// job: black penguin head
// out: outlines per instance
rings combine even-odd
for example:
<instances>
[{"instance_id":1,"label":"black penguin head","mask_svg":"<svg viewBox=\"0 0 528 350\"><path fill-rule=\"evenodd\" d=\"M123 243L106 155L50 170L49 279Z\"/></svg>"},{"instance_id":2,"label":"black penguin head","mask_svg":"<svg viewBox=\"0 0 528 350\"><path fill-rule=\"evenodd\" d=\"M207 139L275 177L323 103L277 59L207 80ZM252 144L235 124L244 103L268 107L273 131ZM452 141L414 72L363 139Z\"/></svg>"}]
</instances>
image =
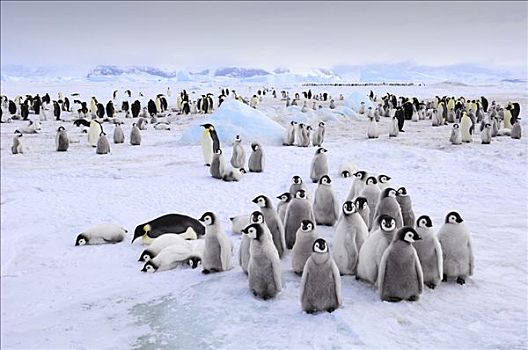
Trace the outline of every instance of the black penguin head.
<instances>
[{"instance_id":1,"label":"black penguin head","mask_svg":"<svg viewBox=\"0 0 528 350\"><path fill-rule=\"evenodd\" d=\"M350 215L356 212L356 205L351 201L347 201L343 204L342 208L344 216L345 215Z\"/></svg>"},{"instance_id":2,"label":"black penguin head","mask_svg":"<svg viewBox=\"0 0 528 350\"><path fill-rule=\"evenodd\" d=\"M240 135L236 135L235 138L235 142L241 142L242 141L240 137Z\"/></svg>"},{"instance_id":3,"label":"black penguin head","mask_svg":"<svg viewBox=\"0 0 528 350\"><path fill-rule=\"evenodd\" d=\"M320 126L318 127L324 127L325 125L326 124L322 121L321 122L320 121L318 125Z\"/></svg>"},{"instance_id":4,"label":"black penguin head","mask_svg":"<svg viewBox=\"0 0 528 350\"><path fill-rule=\"evenodd\" d=\"M88 238L82 233L77 236L75 246L79 246L88 244Z\"/></svg>"},{"instance_id":5,"label":"black penguin head","mask_svg":"<svg viewBox=\"0 0 528 350\"><path fill-rule=\"evenodd\" d=\"M259 144L254 142L254 143L251 144L251 147L253 151L255 151L260 148L260 145Z\"/></svg>"},{"instance_id":6,"label":"black penguin head","mask_svg":"<svg viewBox=\"0 0 528 350\"><path fill-rule=\"evenodd\" d=\"M187 260L187 264L193 269L197 268L201 263L201 258L197 256L192 256Z\"/></svg>"},{"instance_id":7,"label":"black penguin head","mask_svg":"<svg viewBox=\"0 0 528 350\"><path fill-rule=\"evenodd\" d=\"M321 238L315 240L312 247L312 251L315 253L318 253L323 254L328 252L328 246L325 240Z\"/></svg>"},{"instance_id":8,"label":"black penguin head","mask_svg":"<svg viewBox=\"0 0 528 350\"><path fill-rule=\"evenodd\" d=\"M378 220L381 230L386 232L393 231L396 227L396 221L393 217L386 215L381 215L379 219Z\"/></svg>"},{"instance_id":9,"label":"black penguin head","mask_svg":"<svg viewBox=\"0 0 528 350\"><path fill-rule=\"evenodd\" d=\"M137 238L141 237L151 231L151 226L148 224L141 224L136 227L134 232L134 236L131 243L135 243L134 242Z\"/></svg>"},{"instance_id":10,"label":"black penguin head","mask_svg":"<svg viewBox=\"0 0 528 350\"><path fill-rule=\"evenodd\" d=\"M463 222L463 220L458 212L453 211L449 213L448 213L445 220L445 223L458 224Z\"/></svg>"},{"instance_id":11,"label":"black penguin head","mask_svg":"<svg viewBox=\"0 0 528 350\"><path fill-rule=\"evenodd\" d=\"M263 214L259 211L254 211L250 216L250 222L253 223L264 223L264 218Z\"/></svg>"},{"instance_id":12,"label":"black penguin head","mask_svg":"<svg viewBox=\"0 0 528 350\"><path fill-rule=\"evenodd\" d=\"M386 183L390 181L391 179L392 178L386 175L382 174L378 176L378 182L381 183Z\"/></svg>"},{"instance_id":13,"label":"black penguin head","mask_svg":"<svg viewBox=\"0 0 528 350\"><path fill-rule=\"evenodd\" d=\"M270 201L267 197L263 195L260 195L258 196L252 200L252 202L257 204L260 208L265 208L269 207Z\"/></svg>"},{"instance_id":14,"label":"black penguin head","mask_svg":"<svg viewBox=\"0 0 528 350\"><path fill-rule=\"evenodd\" d=\"M241 169L238 169L241 174L245 174L248 172L243 168L239 168Z\"/></svg>"},{"instance_id":15,"label":"black penguin head","mask_svg":"<svg viewBox=\"0 0 528 350\"><path fill-rule=\"evenodd\" d=\"M422 215L417 219L416 224L417 227L428 228L432 228L432 222L430 217L426 215Z\"/></svg>"},{"instance_id":16,"label":"black penguin head","mask_svg":"<svg viewBox=\"0 0 528 350\"><path fill-rule=\"evenodd\" d=\"M293 176L292 179L293 184L297 184L298 185L303 183L301 182L303 182L301 177L296 175L297 176Z\"/></svg>"},{"instance_id":17,"label":"black penguin head","mask_svg":"<svg viewBox=\"0 0 528 350\"><path fill-rule=\"evenodd\" d=\"M299 190L295 193L295 198L300 199L306 199L306 194L305 190L301 190L303 189Z\"/></svg>"},{"instance_id":18,"label":"black penguin head","mask_svg":"<svg viewBox=\"0 0 528 350\"><path fill-rule=\"evenodd\" d=\"M377 181L376 177L371 176L369 177L368 177L366 181L366 185L377 185L378 181Z\"/></svg>"},{"instance_id":19,"label":"black penguin head","mask_svg":"<svg viewBox=\"0 0 528 350\"><path fill-rule=\"evenodd\" d=\"M491 124L490 123L486 123L485 126L485 128L489 128L487 129L491 128Z\"/></svg>"},{"instance_id":20,"label":"black penguin head","mask_svg":"<svg viewBox=\"0 0 528 350\"><path fill-rule=\"evenodd\" d=\"M399 197L408 196L408 193L405 187L400 187L397 191L396 195Z\"/></svg>"},{"instance_id":21,"label":"black penguin head","mask_svg":"<svg viewBox=\"0 0 528 350\"><path fill-rule=\"evenodd\" d=\"M242 230L242 233L245 234L251 238L256 240L260 240L260 238L264 232L262 225L263 224L257 223L253 223Z\"/></svg>"},{"instance_id":22,"label":"black penguin head","mask_svg":"<svg viewBox=\"0 0 528 350\"><path fill-rule=\"evenodd\" d=\"M22 137L22 134L18 129L14 131L15 136Z\"/></svg>"},{"instance_id":23,"label":"black penguin head","mask_svg":"<svg viewBox=\"0 0 528 350\"><path fill-rule=\"evenodd\" d=\"M316 154L322 154L327 152L327 150L325 148L321 147L316 150Z\"/></svg>"},{"instance_id":24,"label":"black penguin head","mask_svg":"<svg viewBox=\"0 0 528 350\"><path fill-rule=\"evenodd\" d=\"M347 178L351 176L350 171L346 170L345 170L341 172L341 176L345 178Z\"/></svg>"},{"instance_id":25,"label":"black penguin head","mask_svg":"<svg viewBox=\"0 0 528 350\"><path fill-rule=\"evenodd\" d=\"M301 226L299 227L302 229L300 230L305 232L310 231L314 229L314 225L312 221L310 220L302 220L301 222Z\"/></svg>"},{"instance_id":26,"label":"black penguin head","mask_svg":"<svg viewBox=\"0 0 528 350\"><path fill-rule=\"evenodd\" d=\"M206 212L200 217L199 221L203 222L207 226L212 225L215 223L216 219L216 217L214 213L210 212Z\"/></svg>"},{"instance_id":27,"label":"black penguin head","mask_svg":"<svg viewBox=\"0 0 528 350\"><path fill-rule=\"evenodd\" d=\"M367 175L368 174L364 171L356 171L358 172L354 173L354 176L359 179L364 181L366 179Z\"/></svg>"},{"instance_id":28,"label":"black penguin head","mask_svg":"<svg viewBox=\"0 0 528 350\"><path fill-rule=\"evenodd\" d=\"M64 130L66 129L62 126L61 126L56 130L59 132Z\"/></svg>"},{"instance_id":29,"label":"black penguin head","mask_svg":"<svg viewBox=\"0 0 528 350\"><path fill-rule=\"evenodd\" d=\"M280 200L280 201L284 203L288 203L291 199L291 194L288 192L286 192L276 197Z\"/></svg>"},{"instance_id":30,"label":"black penguin head","mask_svg":"<svg viewBox=\"0 0 528 350\"><path fill-rule=\"evenodd\" d=\"M142 270L140 271L145 272L153 273L156 272L158 270L158 266L151 260L146 262Z\"/></svg>"},{"instance_id":31,"label":"black penguin head","mask_svg":"<svg viewBox=\"0 0 528 350\"><path fill-rule=\"evenodd\" d=\"M383 190L381 198L394 197L396 196L396 190L393 188L389 187Z\"/></svg>"},{"instance_id":32,"label":"black penguin head","mask_svg":"<svg viewBox=\"0 0 528 350\"><path fill-rule=\"evenodd\" d=\"M150 261L154 257L152 253L148 250L144 250L141 254L138 260L138 261L142 262L146 262Z\"/></svg>"},{"instance_id":33,"label":"black penguin head","mask_svg":"<svg viewBox=\"0 0 528 350\"><path fill-rule=\"evenodd\" d=\"M297 125L297 122L292 120L290 123L293 127L296 123Z\"/></svg>"},{"instance_id":34,"label":"black penguin head","mask_svg":"<svg viewBox=\"0 0 528 350\"><path fill-rule=\"evenodd\" d=\"M395 241L399 240L404 241L410 244L415 242L416 240L420 240L422 239L420 235L413 229L415 228L409 227L408 226L400 229L399 230L394 236L393 240Z\"/></svg>"},{"instance_id":35,"label":"black penguin head","mask_svg":"<svg viewBox=\"0 0 528 350\"><path fill-rule=\"evenodd\" d=\"M98 136L104 136L107 134L103 132L105 131L101 131L100 135Z\"/></svg>"},{"instance_id":36,"label":"black penguin head","mask_svg":"<svg viewBox=\"0 0 528 350\"><path fill-rule=\"evenodd\" d=\"M357 210L362 209L366 209L367 206L368 208L368 203L367 198L363 197L357 197L355 200L354 204L355 204Z\"/></svg>"},{"instance_id":37,"label":"black penguin head","mask_svg":"<svg viewBox=\"0 0 528 350\"><path fill-rule=\"evenodd\" d=\"M459 129L459 124L455 123L454 125L453 123L453 129Z\"/></svg>"},{"instance_id":38,"label":"black penguin head","mask_svg":"<svg viewBox=\"0 0 528 350\"><path fill-rule=\"evenodd\" d=\"M208 123L205 124L199 125L205 128L207 130L212 131L214 130L214 126L212 124Z\"/></svg>"},{"instance_id":39,"label":"black penguin head","mask_svg":"<svg viewBox=\"0 0 528 350\"><path fill-rule=\"evenodd\" d=\"M319 180L319 184L326 185L330 185L332 181L331 182L331 178L327 175L323 175Z\"/></svg>"},{"instance_id":40,"label":"black penguin head","mask_svg":"<svg viewBox=\"0 0 528 350\"><path fill-rule=\"evenodd\" d=\"M215 154L220 155L222 154L222 150L219 148L215 153Z\"/></svg>"}]
</instances>

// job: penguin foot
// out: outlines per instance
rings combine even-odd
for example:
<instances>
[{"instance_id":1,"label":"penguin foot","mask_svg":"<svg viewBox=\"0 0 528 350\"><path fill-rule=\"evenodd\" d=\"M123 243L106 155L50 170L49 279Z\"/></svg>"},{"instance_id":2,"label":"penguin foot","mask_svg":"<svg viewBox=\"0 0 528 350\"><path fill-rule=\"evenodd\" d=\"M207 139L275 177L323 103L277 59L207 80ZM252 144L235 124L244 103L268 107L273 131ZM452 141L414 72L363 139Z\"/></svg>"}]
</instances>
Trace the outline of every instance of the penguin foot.
<instances>
[{"instance_id":1,"label":"penguin foot","mask_svg":"<svg viewBox=\"0 0 528 350\"><path fill-rule=\"evenodd\" d=\"M426 286L431 289L435 289L436 286L437 285L431 282L427 282L429 283L425 283Z\"/></svg>"},{"instance_id":2,"label":"penguin foot","mask_svg":"<svg viewBox=\"0 0 528 350\"><path fill-rule=\"evenodd\" d=\"M396 297L386 297L382 299L382 300L390 302L399 302L403 299L402 298Z\"/></svg>"},{"instance_id":3,"label":"penguin foot","mask_svg":"<svg viewBox=\"0 0 528 350\"><path fill-rule=\"evenodd\" d=\"M399 130L399 132L406 132L403 130Z\"/></svg>"},{"instance_id":4,"label":"penguin foot","mask_svg":"<svg viewBox=\"0 0 528 350\"><path fill-rule=\"evenodd\" d=\"M333 313L331 312L335 311L335 308L331 307L326 310L328 313Z\"/></svg>"},{"instance_id":5,"label":"penguin foot","mask_svg":"<svg viewBox=\"0 0 528 350\"><path fill-rule=\"evenodd\" d=\"M208 274L212 271L206 270L208 269L203 269L202 272L204 274Z\"/></svg>"},{"instance_id":6,"label":"penguin foot","mask_svg":"<svg viewBox=\"0 0 528 350\"><path fill-rule=\"evenodd\" d=\"M317 312L317 310L315 309L307 309L309 310L305 310L307 314L313 314Z\"/></svg>"},{"instance_id":7,"label":"penguin foot","mask_svg":"<svg viewBox=\"0 0 528 350\"><path fill-rule=\"evenodd\" d=\"M410 297L406 300L411 301L416 301L420 298L419 297L418 295L414 295Z\"/></svg>"},{"instance_id":8,"label":"penguin foot","mask_svg":"<svg viewBox=\"0 0 528 350\"><path fill-rule=\"evenodd\" d=\"M210 165L211 164L207 163L204 165L209 167Z\"/></svg>"},{"instance_id":9,"label":"penguin foot","mask_svg":"<svg viewBox=\"0 0 528 350\"><path fill-rule=\"evenodd\" d=\"M447 282L447 275L445 274L443 274L442 282Z\"/></svg>"},{"instance_id":10,"label":"penguin foot","mask_svg":"<svg viewBox=\"0 0 528 350\"><path fill-rule=\"evenodd\" d=\"M456 281L457 284L464 285L465 283L465 279L461 277L458 277Z\"/></svg>"}]
</instances>

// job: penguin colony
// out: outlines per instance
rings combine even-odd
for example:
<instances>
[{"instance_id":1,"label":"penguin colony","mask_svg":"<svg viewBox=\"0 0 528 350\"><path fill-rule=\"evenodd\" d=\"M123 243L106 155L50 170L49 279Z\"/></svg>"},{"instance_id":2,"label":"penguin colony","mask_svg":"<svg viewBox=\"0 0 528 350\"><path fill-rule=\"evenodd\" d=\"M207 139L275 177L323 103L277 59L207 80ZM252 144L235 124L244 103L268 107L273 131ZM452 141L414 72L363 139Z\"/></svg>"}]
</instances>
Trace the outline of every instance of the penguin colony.
<instances>
[{"instance_id":1,"label":"penguin colony","mask_svg":"<svg viewBox=\"0 0 528 350\"><path fill-rule=\"evenodd\" d=\"M371 284L377 289L380 299L385 301L418 300L425 286L434 289L443 281L453 280L462 286L475 271L471 236L461 215L454 211L447 214L439 231L435 234L430 216L425 215L415 218L411 200L406 187L392 188L388 174L374 176L352 164L343 164L339 170L339 176L352 178L350 190L345 203L339 203L329 175L326 149L322 147L325 135L325 123L321 121L314 131L310 126L292 121L285 132L283 145L307 146L317 146L308 176L318 187L312 198L300 175L293 176L289 190L277 196L278 201L276 209L270 197L262 194L251 200L260 209L250 215L232 216L233 231L242 234L238 260L242 270L247 274L249 288L255 297L265 300L276 297L283 287L280 260L291 253L291 270L301 277L300 304L304 312L333 311L342 306L341 275L351 275L363 283ZM205 212L198 220L182 214L168 214L137 226L131 243L140 238L148 246L138 259L144 263L142 272L168 271L184 264L196 269L201 263L204 274L228 271L234 267L233 246L214 212ZM380 99L371 93L370 99L378 104L375 110L360 107L360 112L369 118L368 138L380 137L376 124L381 116L392 117L390 136L396 138L403 129L405 120L417 121L429 118L435 127L453 122L452 144L471 142L475 126L480 123L483 143L490 143L492 138L501 134L520 139L519 103L508 103L505 107L493 102L489 107L486 98L471 101L463 98L438 97L427 103L388 94ZM93 96L89 104L75 99L73 107L62 98L52 103L55 120L61 120L61 111L69 112L75 117L74 126L86 128L89 143L100 154L110 153L110 146L102 126L104 122L114 123L114 144L123 143L125 138L112 100L104 106ZM218 136L213 125L203 123L204 132L201 139L203 162L208 165L212 177L226 181L238 181L245 172L246 156L240 136L235 137L229 168L225 163ZM158 95L155 101L151 99L140 115L141 105L137 99L131 106L124 100L120 112L125 112L126 118L139 118L131 129L130 145L141 145L141 131L150 122L156 130L169 130L156 119L167 117L168 104L163 95ZM7 121L28 120L29 111L46 118L44 111L49 108L50 98L28 95L25 100L19 96L13 101L1 99L11 115ZM79 234L74 245L117 243L125 239L127 230L114 224L100 224ZM177 114L213 113L213 94L202 95L195 104L184 89L177 97ZM252 142L247 167L250 172L264 172L265 158L261 144ZM15 130L12 150L14 154L24 152L20 140L23 134L38 133L39 124L31 120L29 126ZM67 151L71 141L62 125L57 129L56 151ZM335 227L333 242L328 242L317 235L318 225ZM254 95L250 102L223 88L218 105L230 94L257 109L259 98ZM317 101L330 101L330 108L336 104L328 94L314 95L313 110ZM287 104L297 105L301 98L297 94L293 100L283 90L282 95ZM303 93L305 99L312 99L310 91ZM303 110L308 108L305 100Z\"/></svg>"}]
</instances>

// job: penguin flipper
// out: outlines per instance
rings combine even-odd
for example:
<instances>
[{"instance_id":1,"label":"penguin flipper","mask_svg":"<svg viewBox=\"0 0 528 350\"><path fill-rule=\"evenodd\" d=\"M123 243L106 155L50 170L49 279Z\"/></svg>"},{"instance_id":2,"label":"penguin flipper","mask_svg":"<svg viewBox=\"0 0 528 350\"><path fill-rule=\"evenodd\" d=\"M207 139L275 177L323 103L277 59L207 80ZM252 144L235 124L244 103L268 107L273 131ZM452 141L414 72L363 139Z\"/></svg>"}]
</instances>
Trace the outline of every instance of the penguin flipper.
<instances>
[{"instance_id":1,"label":"penguin flipper","mask_svg":"<svg viewBox=\"0 0 528 350\"><path fill-rule=\"evenodd\" d=\"M379 267L378 280L377 282L379 294L381 298L383 297L384 281L386 270L386 265L390 249L390 245L385 251L381 259Z\"/></svg>"},{"instance_id":2,"label":"penguin flipper","mask_svg":"<svg viewBox=\"0 0 528 350\"><path fill-rule=\"evenodd\" d=\"M305 291L306 286L306 282L308 278L309 273L308 272L309 268L307 265L312 263L311 256L307 261L305 266L303 272L301 279L300 290L301 291L300 295L301 305L304 299L306 290Z\"/></svg>"},{"instance_id":3,"label":"penguin flipper","mask_svg":"<svg viewBox=\"0 0 528 350\"><path fill-rule=\"evenodd\" d=\"M332 260L332 264L331 265L332 271L335 287L335 292L337 301L339 305L342 305L342 301L341 282L341 278L339 270L335 262L335 261Z\"/></svg>"},{"instance_id":4,"label":"penguin flipper","mask_svg":"<svg viewBox=\"0 0 528 350\"><path fill-rule=\"evenodd\" d=\"M439 239L435 239L434 244L434 250L436 257L437 266L438 274L438 279L441 280L443 276L443 255L441 246L438 240Z\"/></svg>"},{"instance_id":5,"label":"penguin flipper","mask_svg":"<svg viewBox=\"0 0 528 350\"><path fill-rule=\"evenodd\" d=\"M421 264L417 253L415 249L413 249L413 253L415 262L415 267L417 275L418 281L419 290L419 294L421 294L423 291L423 285L424 287L423 278L423 272Z\"/></svg>"}]
</instances>

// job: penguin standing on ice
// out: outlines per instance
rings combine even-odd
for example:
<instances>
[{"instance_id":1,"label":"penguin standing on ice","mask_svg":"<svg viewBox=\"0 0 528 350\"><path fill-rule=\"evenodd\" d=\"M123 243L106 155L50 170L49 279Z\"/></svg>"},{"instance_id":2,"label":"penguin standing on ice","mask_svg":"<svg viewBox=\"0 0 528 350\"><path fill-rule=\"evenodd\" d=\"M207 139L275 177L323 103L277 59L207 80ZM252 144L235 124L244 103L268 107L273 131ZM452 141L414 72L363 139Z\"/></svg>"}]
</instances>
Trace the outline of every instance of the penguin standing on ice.
<instances>
[{"instance_id":1,"label":"penguin standing on ice","mask_svg":"<svg viewBox=\"0 0 528 350\"><path fill-rule=\"evenodd\" d=\"M243 168L245 164L245 153L240 136L241 135L236 135L233 146L232 155L230 162L233 167L236 168Z\"/></svg>"},{"instance_id":2,"label":"penguin standing on ice","mask_svg":"<svg viewBox=\"0 0 528 350\"><path fill-rule=\"evenodd\" d=\"M441 246L437 237L434 233L430 217L426 215L421 215L416 222L416 231L423 239L414 243L414 247L416 250L422 267L424 282L425 285L431 289L433 289L439 284L443 277L443 258Z\"/></svg>"},{"instance_id":3,"label":"penguin standing on ice","mask_svg":"<svg viewBox=\"0 0 528 350\"><path fill-rule=\"evenodd\" d=\"M56 140L56 150L59 151L67 151L67 150L69 146L69 139L65 129L63 126L60 126L57 131Z\"/></svg>"},{"instance_id":4,"label":"penguin standing on ice","mask_svg":"<svg viewBox=\"0 0 528 350\"><path fill-rule=\"evenodd\" d=\"M136 125L136 123L133 123L132 126L130 137L130 144L134 146L136 145L140 145L141 143L141 135L140 130Z\"/></svg>"},{"instance_id":5,"label":"penguin standing on ice","mask_svg":"<svg viewBox=\"0 0 528 350\"><path fill-rule=\"evenodd\" d=\"M103 131L103 130L102 126L100 122L96 120L91 120L89 129L88 134L88 140L89 144L93 147L97 147L97 144L100 136Z\"/></svg>"},{"instance_id":6,"label":"penguin standing on ice","mask_svg":"<svg viewBox=\"0 0 528 350\"><path fill-rule=\"evenodd\" d=\"M223 175L225 171L225 164L221 149L219 149L213 156L210 167L210 173L212 177L218 179L222 179Z\"/></svg>"},{"instance_id":7,"label":"penguin standing on ice","mask_svg":"<svg viewBox=\"0 0 528 350\"><path fill-rule=\"evenodd\" d=\"M458 145L462 144L462 133L461 133L459 124L455 123L453 125L450 137L450 142L454 145Z\"/></svg>"},{"instance_id":8,"label":"penguin standing on ice","mask_svg":"<svg viewBox=\"0 0 528 350\"><path fill-rule=\"evenodd\" d=\"M460 122L460 126L462 137L462 142L466 142L467 143L472 142L472 138L474 127L473 123L471 119L465 111L463 113L462 111L462 116Z\"/></svg>"},{"instance_id":9,"label":"penguin standing on ice","mask_svg":"<svg viewBox=\"0 0 528 350\"><path fill-rule=\"evenodd\" d=\"M232 245L230 239L225 235L215 214L211 212L205 212L199 220L205 224L206 229L204 254L202 258L202 262L203 268L202 273L207 274L211 272L215 272L226 271L232 268Z\"/></svg>"},{"instance_id":10,"label":"penguin standing on ice","mask_svg":"<svg viewBox=\"0 0 528 350\"><path fill-rule=\"evenodd\" d=\"M210 166L212 161L213 156L220 148L220 142L214 126L208 123L200 125L204 128L201 138L201 143L202 151L204 162L206 166Z\"/></svg>"},{"instance_id":11,"label":"penguin standing on ice","mask_svg":"<svg viewBox=\"0 0 528 350\"><path fill-rule=\"evenodd\" d=\"M295 243L297 230L300 227L303 220L310 220L313 224L315 220L310 201L306 198L306 194L304 190L298 190L293 197L287 207L284 220L285 236L286 245L287 249L292 249Z\"/></svg>"},{"instance_id":12,"label":"penguin standing on ice","mask_svg":"<svg viewBox=\"0 0 528 350\"><path fill-rule=\"evenodd\" d=\"M124 134L120 124L116 124L114 130L113 137L114 143L118 144L123 143L124 143Z\"/></svg>"},{"instance_id":13,"label":"penguin standing on ice","mask_svg":"<svg viewBox=\"0 0 528 350\"><path fill-rule=\"evenodd\" d=\"M310 173L310 177L313 182L317 183L322 176L328 173L328 162L326 154L327 150L321 147L316 150L316 151L312 160Z\"/></svg>"},{"instance_id":14,"label":"penguin standing on ice","mask_svg":"<svg viewBox=\"0 0 528 350\"><path fill-rule=\"evenodd\" d=\"M316 224L321 225L333 226L338 218L339 204L336 196L332 188L330 176L324 174L319 180L319 184L315 192L313 208Z\"/></svg>"},{"instance_id":15,"label":"penguin standing on ice","mask_svg":"<svg viewBox=\"0 0 528 350\"><path fill-rule=\"evenodd\" d=\"M263 172L265 161L264 154L262 148L260 144L256 142L252 142L251 145L252 152L250 155L248 162L248 168L250 172L254 172L258 173Z\"/></svg>"},{"instance_id":16,"label":"penguin standing on ice","mask_svg":"<svg viewBox=\"0 0 528 350\"><path fill-rule=\"evenodd\" d=\"M397 107L395 114L395 116L398 121L398 126L399 132L406 132L403 130L405 119L405 115L404 111L401 107Z\"/></svg>"},{"instance_id":17,"label":"penguin standing on ice","mask_svg":"<svg viewBox=\"0 0 528 350\"><path fill-rule=\"evenodd\" d=\"M106 154L110 153L110 148L109 143L104 132L101 132L99 139L97 143L96 152L96 154Z\"/></svg>"},{"instance_id":18,"label":"penguin standing on ice","mask_svg":"<svg viewBox=\"0 0 528 350\"><path fill-rule=\"evenodd\" d=\"M396 193L396 199L400 207L402 215L403 221L403 226L413 227L415 223L415 215L412 206L412 202L410 197L405 187L400 187Z\"/></svg>"},{"instance_id":19,"label":"penguin standing on ice","mask_svg":"<svg viewBox=\"0 0 528 350\"><path fill-rule=\"evenodd\" d=\"M253 203L256 203L259 207L264 217L266 225L267 225L272 236L273 242L276 248L280 258L282 257L286 248L284 231L284 227L283 223L278 214L275 210L271 201L268 197L264 195L260 195L253 199Z\"/></svg>"},{"instance_id":20,"label":"penguin standing on ice","mask_svg":"<svg viewBox=\"0 0 528 350\"><path fill-rule=\"evenodd\" d=\"M11 148L12 154L22 154L23 152L23 147L20 138L22 137L22 133L18 130L15 130L13 140L13 144Z\"/></svg>"},{"instance_id":21,"label":"penguin standing on ice","mask_svg":"<svg viewBox=\"0 0 528 350\"><path fill-rule=\"evenodd\" d=\"M324 140L325 132L326 126L325 128L325 123L321 121L318 125L318 126L315 130L312 136L312 142L313 146L317 147L321 146Z\"/></svg>"}]
</instances>

